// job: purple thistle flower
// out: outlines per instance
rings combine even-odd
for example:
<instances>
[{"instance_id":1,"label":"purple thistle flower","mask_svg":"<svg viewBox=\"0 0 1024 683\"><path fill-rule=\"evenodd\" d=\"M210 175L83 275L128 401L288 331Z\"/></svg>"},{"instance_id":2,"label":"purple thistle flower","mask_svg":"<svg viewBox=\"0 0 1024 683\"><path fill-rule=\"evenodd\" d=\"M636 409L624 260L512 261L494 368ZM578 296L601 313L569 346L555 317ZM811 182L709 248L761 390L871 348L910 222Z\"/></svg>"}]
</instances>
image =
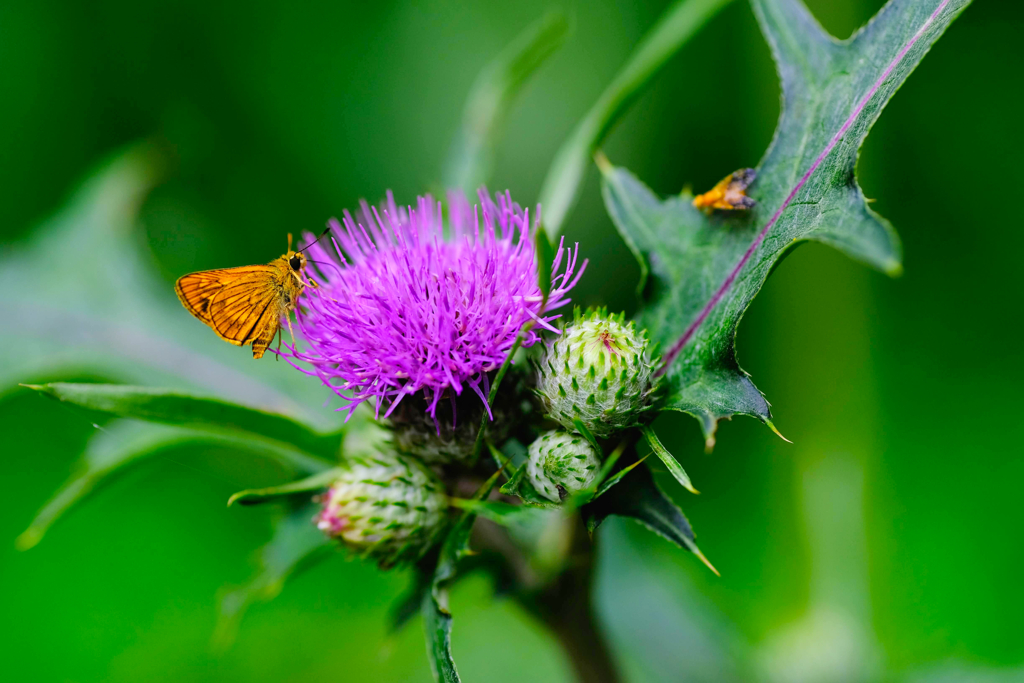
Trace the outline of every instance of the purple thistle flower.
<instances>
[{"instance_id":1,"label":"purple thistle flower","mask_svg":"<svg viewBox=\"0 0 1024 683\"><path fill-rule=\"evenodd\" d=\"M443 220L441 202L420 196L415 207L397 207L390 192L380 211L362 201L358 222L346 211L340 224L335 218L329 222L333 251L315 243L307 252L321 287L308 289L297 322L309 349L283 354L310 365L308 369L292 363L299 370L318 377L346 402L342 409L351 413L360 402L375 398L377 416L388 416L404 397L422 391L432 418L440 398L472 389L487 406L488 374L502 365L524 323L530 322L557 333L550 323L560 316L549 313L571 301L566 296L582 275L586 262L577 270L578 246L569 250L560 243L553 263L551 290L545 306L539 286L533 238L539 228L539 205L531 226L529 212L512 202L508 193L495 195L496 202L483 190L479 192L480 207L472 206L461 193L449 194L447 223ZM531 346L539 337L535 329L526 333L522 346Z\"/></svg>"}]
</instances>

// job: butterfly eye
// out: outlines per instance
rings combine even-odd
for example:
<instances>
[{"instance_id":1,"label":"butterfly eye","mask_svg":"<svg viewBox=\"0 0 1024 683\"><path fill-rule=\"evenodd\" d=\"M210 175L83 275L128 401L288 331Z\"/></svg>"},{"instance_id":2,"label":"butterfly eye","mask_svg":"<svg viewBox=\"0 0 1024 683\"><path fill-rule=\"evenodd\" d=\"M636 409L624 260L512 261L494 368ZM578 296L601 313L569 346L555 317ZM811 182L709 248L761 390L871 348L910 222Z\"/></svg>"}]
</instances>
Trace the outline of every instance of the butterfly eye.
<instances>
[{"instance_id":1,"label":"butterfly eye","mask_svg":"<svg viewBox=\"0 0 1024 683\"><path fill-rule=\"evenodd\" d=\"M294 254L289 260L290 267L295 271L299 271L302 267L302 263L300 258L298 254Z\"/></svg>"}]
</instances>

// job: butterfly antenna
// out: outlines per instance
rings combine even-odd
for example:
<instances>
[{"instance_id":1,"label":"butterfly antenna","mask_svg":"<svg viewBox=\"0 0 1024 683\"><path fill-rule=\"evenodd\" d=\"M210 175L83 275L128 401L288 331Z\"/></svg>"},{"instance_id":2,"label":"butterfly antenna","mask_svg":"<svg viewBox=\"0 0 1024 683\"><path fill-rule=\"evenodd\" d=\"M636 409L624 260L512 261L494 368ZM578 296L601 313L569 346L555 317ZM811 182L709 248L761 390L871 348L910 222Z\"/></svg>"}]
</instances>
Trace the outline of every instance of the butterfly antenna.
<instances>
[{"instance_id":1,"label":"butterfly antenna","mask_svg":"<svg viewBox=\"0 0 1024 683\"><path fill-rule=\"evenodd\" d=\"M287 236L288 244L287 251L290 252L291 250L292 243L293 239L292 233L288 233Z\"/></svg>"},{"instance_id":2,"label":"butterfly antenna","mask_svg":"<svg viewBox=\"0 0 1024 683\"><path fill-rule=\"evenodd\" d=\"M316 244L330 231L330 227L328 227L312 242L296 252L299 253L304 252L315 244ZM291 236L289 233L289 246Z\"/></svg>"}]
</instances>

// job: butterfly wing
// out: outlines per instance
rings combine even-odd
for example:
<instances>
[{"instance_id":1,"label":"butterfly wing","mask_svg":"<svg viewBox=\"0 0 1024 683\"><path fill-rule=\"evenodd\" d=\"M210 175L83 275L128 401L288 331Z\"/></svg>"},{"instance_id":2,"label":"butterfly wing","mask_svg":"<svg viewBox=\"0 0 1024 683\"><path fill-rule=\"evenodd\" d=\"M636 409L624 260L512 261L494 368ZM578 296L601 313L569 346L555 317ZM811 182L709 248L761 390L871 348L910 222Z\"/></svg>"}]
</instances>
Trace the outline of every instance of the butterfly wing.
<instances>
[{"instance_id":1,"label":"butterfly wing","mask_svg":"<svg viewBox=\"0 0 1024 683\"><path fill-rule=\"evenodd\" d=\"M176 284L176 291L185 308L210 327L224 340L239 346L253 343L253 357L260 358L280 326L280 319L287 309L283 301L283 274L281 268L273 264L198 272L183 276Z\"/></svg>"},{"instance_id":2,"label":"butterfly wing","mask_svg":"<svg viewBox=\"0 0 1024 683\"><path fill-rule=\"evenodd\" d=\"M174 286L179 299L185 308L197 318L210 325L209 307L215 296L225 287L242 279L252 281L258 279L254 273L247 273L248 268L230 268L196 272L180 277Z\"/></svg>"}]
</instances>

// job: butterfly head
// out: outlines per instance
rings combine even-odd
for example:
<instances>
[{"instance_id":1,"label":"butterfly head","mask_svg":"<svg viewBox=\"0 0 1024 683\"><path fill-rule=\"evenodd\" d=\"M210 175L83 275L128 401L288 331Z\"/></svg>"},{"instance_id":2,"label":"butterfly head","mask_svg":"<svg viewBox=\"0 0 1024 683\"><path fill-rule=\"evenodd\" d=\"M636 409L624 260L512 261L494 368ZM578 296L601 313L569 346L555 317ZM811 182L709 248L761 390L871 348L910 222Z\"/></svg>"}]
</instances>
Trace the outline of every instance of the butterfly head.
<instances>
[{"instance_id":1,"label":"butterfly head","mask_svg":"<svg viewBox=\"0 0 1024 683\"><path fill-rule=\"evenodd\" d=\"M311 247L318 242L328 232L330 228L328 228L315 240L297 251L291 251L292 237L291 233L288 234L288 250L284 257L287 261L293 274L298 275L306 265L307 259L303 252Z\"/></svg>"}]
</instances>

